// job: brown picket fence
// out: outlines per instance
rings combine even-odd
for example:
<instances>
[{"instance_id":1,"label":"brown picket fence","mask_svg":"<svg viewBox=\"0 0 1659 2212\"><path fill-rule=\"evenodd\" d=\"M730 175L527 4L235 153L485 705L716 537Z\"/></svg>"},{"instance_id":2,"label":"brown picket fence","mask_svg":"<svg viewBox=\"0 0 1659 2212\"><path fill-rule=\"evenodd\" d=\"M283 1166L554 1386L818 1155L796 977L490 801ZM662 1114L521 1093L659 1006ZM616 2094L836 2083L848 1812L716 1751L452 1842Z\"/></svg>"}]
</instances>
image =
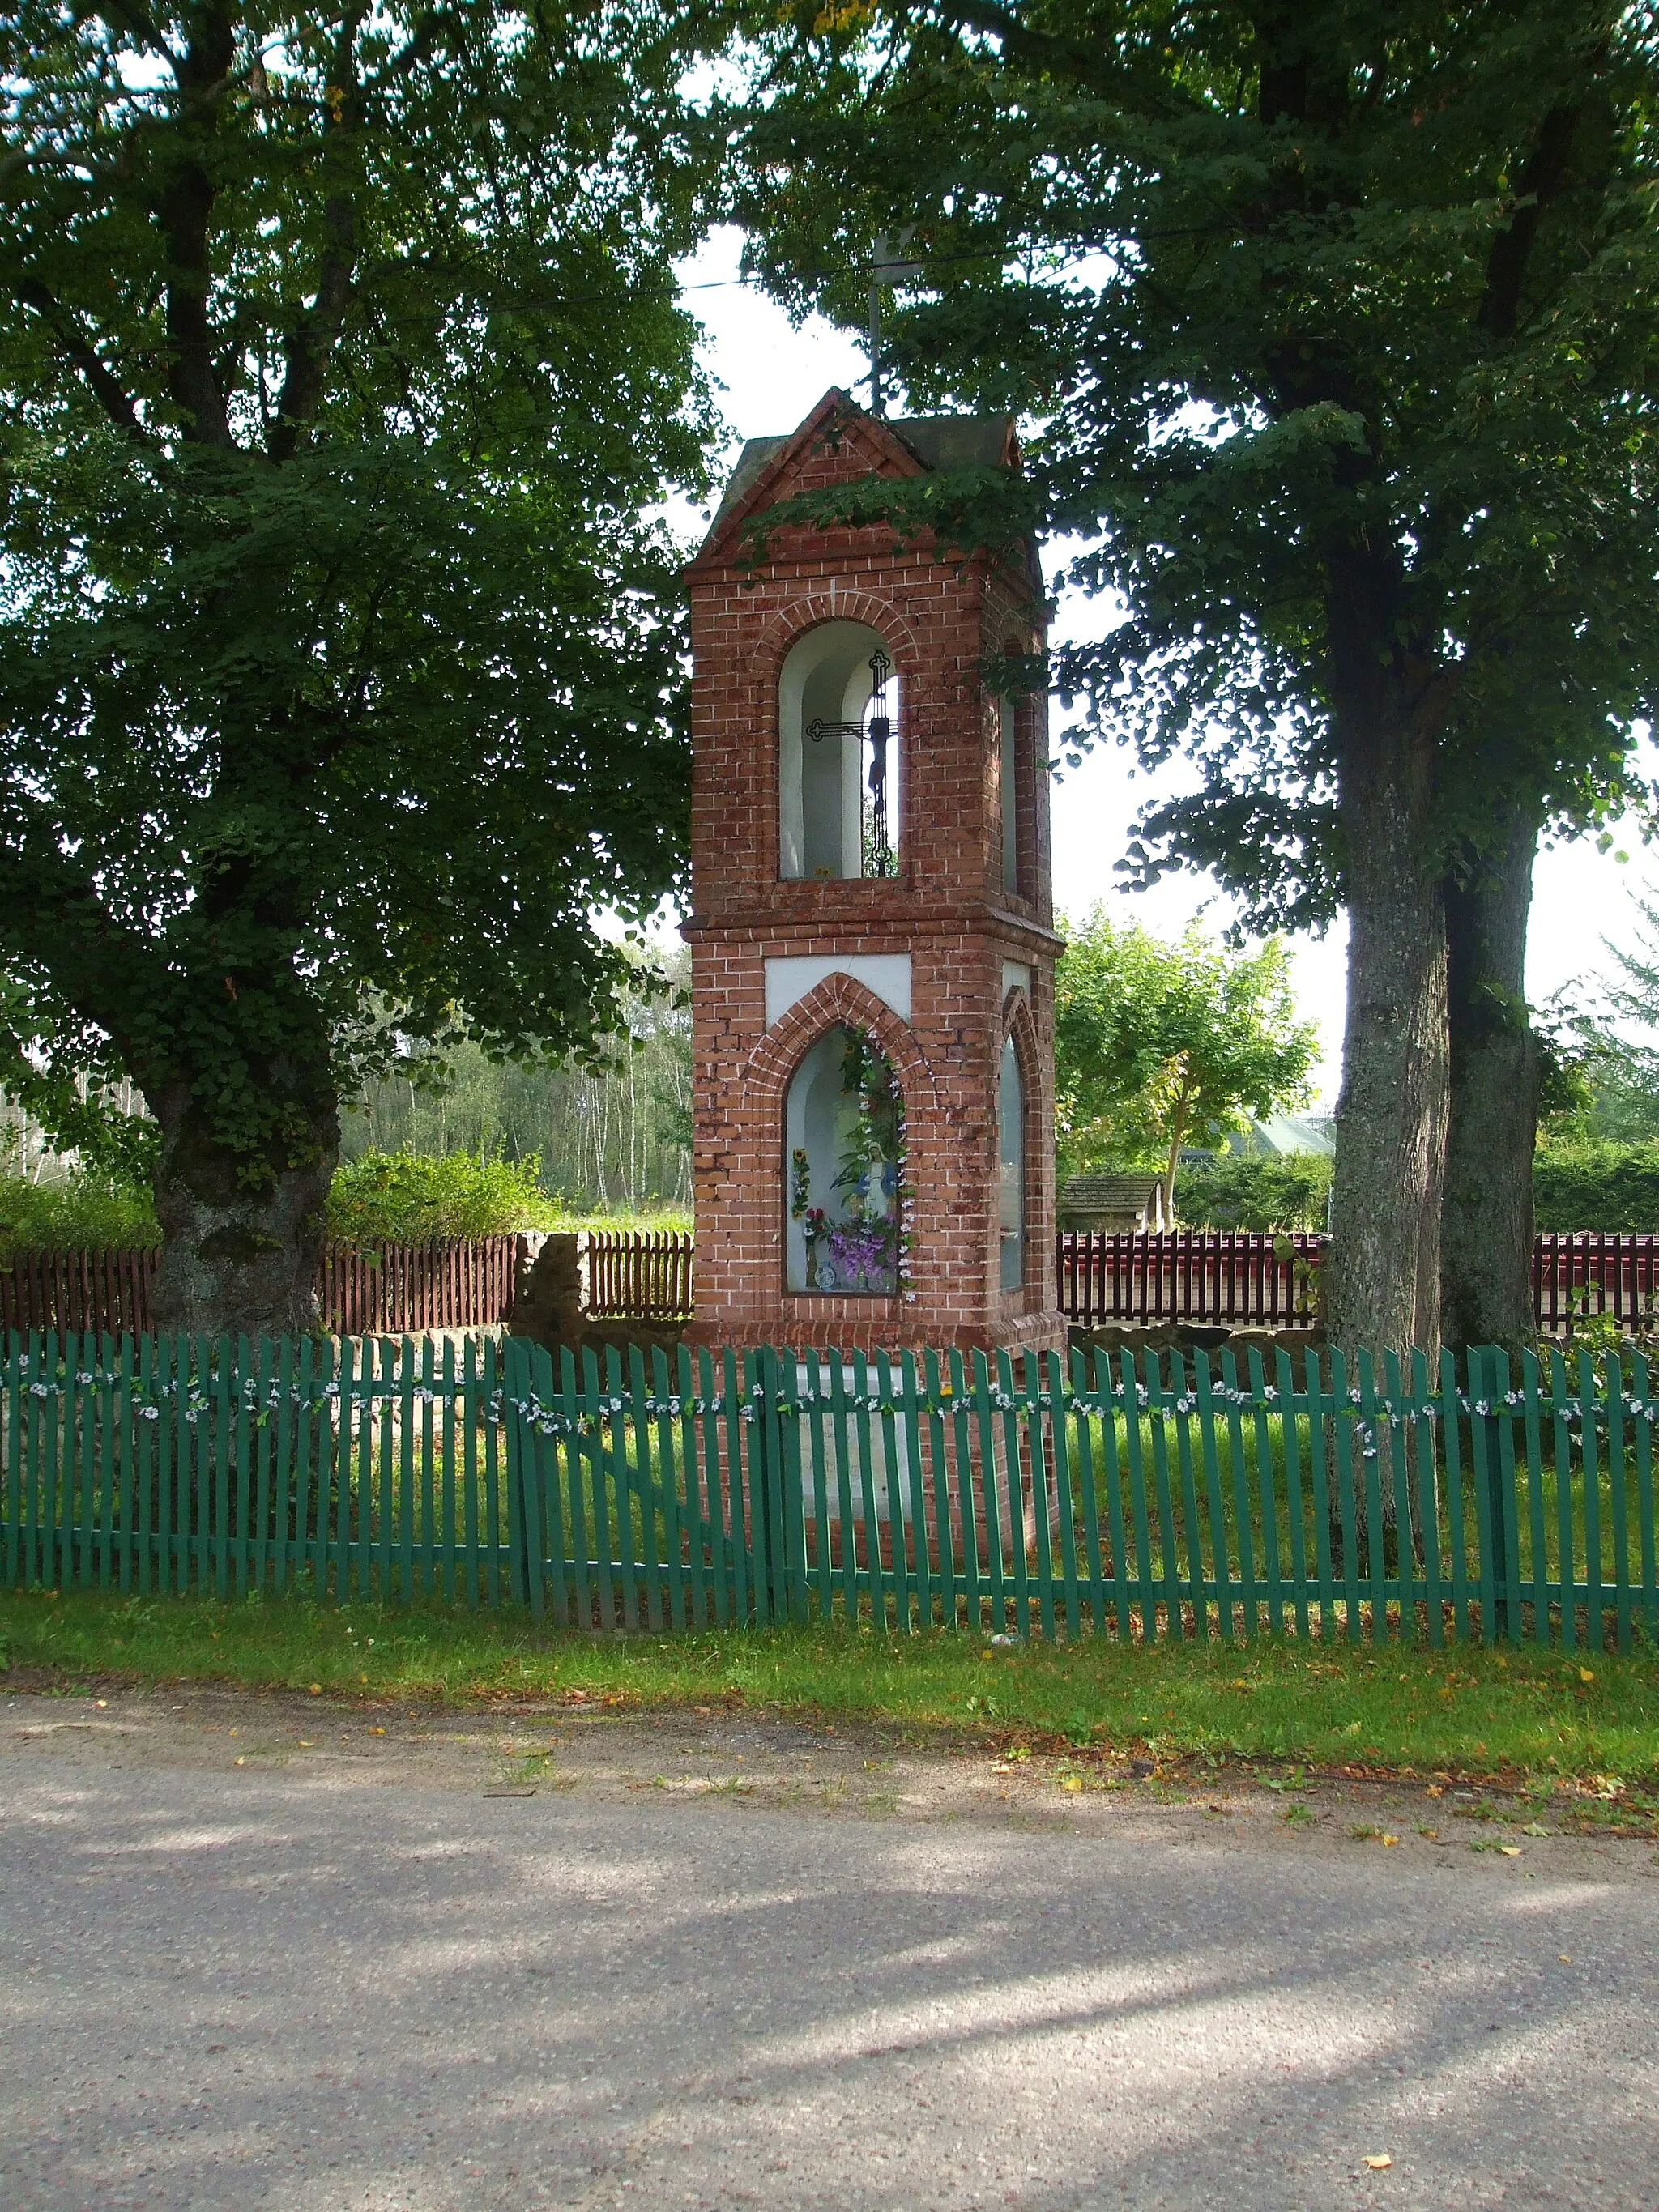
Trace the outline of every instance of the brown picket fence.
<instances>
[{"instance_id":1,"label":"brown picket fence","mask_svg":"<svg viewBox=\"0 0 1659 2212\"><path fill-rule=\"evenodd\" d=\"M1175 1322L1220 1326L1281 1327L1312 1320L1316 1304L1316 1275L1324 1240L1316 1233L1215 1232L1177 1231L1160 1232L1061 1232L1055 1240L1056 1299L1068 1320L1083 1328L1118 1322L1143 1325Z\"/></svg>"},{"instance_id":2,"label":"brown picket fence","mask_svg":"<svg viewBox=\"0 0 1659 2212\"><path fill-rule=\"evenodd\" d=\"M595 1318L625 1318L654 1321L684 1320L693 1313L694 1237L687 1231L589 1231L583 1239L588 1263L584 1309Z\"/></svg>"},{"instance_id":3,"label":"brown picket fence","mask_svg":"<svg viewBox=\"0 0 1659 2212\"><path fill-rule=\"evenodd\" d=\"M21 1252L0 1269L0 1336L9 1330L53 1329L70 1334L144 1334L149 1329L149 1293L160 1252L155 1247L84 1251L36 1250Z\"/></svg>"},{"instance_id":4,"label":"brown picket fence","mask_svg":"<svg viewBox=\"0 0 1659 2212\"><path fill-rule=\"evenodd\" d=\"M1543 1233L1535 1239L1533 1266L1534 1303L1540 1333L1568 1334L1571 1322L1605 1313L1621 1323L1645 1324L1654 1321L1659 1291L1659 1235L1575 1231Z\"/></svg>"},{"instance_id":5,"label":"brown picket fence","mask_svg":"<svg viewBox=\"0 0 1659 2212\"><path fill-rule=\"evenodd\" d=\"M391 1243L366 1247L340 1243L326 1247L319 1271L318 1290L323 1327L331 1333L353 1337L496 1326L507 1320L523 1238L505 1235L410 1245ZM149 1297L159 1254L155 1248L100 1251L23 1252L0 1270L0 1335L8 1330L144 1335L149 1333Z\"/></svg>"},{"instance_id":6,"label":"brown picket fence","mask_svg":"<svg viewBox=\"0 0 1659 2212\"><path fill-rule=\"evenodd\" d=\"M1054 1251L1056 1304L1073 1325L1186 1323L1231 1328L1291 1328L1316 1319L1318 1274L1326 1240L1317 1233L1178 1231L1058 1234ZM325 1251L317 1282L325 1328L352 1336L495 1327L508 1320L526 1240L513 1235L420 1244L332 1245ZM0 1329L146 1334L156 1250L135 1248L96 1251L29 1251L0 1267ZM1540 1233L1535 1240L1532 1271L1538 1329L1547 1337L1570 1337L1576 1324L1601 1315L1634 1327L1659 1319L1659 1235L1578 1231ZM597 1320L683 1321L694 1312L694 1237L687 1231L585 1231L585 1310Z\"/></svg>"},{"instance_id":7,"label":"brown picket fence","mask_svg":"<svg viewBox=\"0 0 1659 2212\"><path fill-rule=\"evenodd\" d=\"M1178 1231L1059 1234L1055 1245L1056 1301L1071 1322L1085 1328L1115 1322L1148 1325L1173 1322L1244 1328L1293 1327L1317 1317L1317 1273L1327 1241L1317 1233ZM1540 1233L1534 1242L1532 1273L1537 1325L1542 1335L1568 1337L1576 1324L1602 1315L1632 1326L1648 1324L1659 1314L1659 1235L1577 1231Z\"/></svg>"}]
</instances>

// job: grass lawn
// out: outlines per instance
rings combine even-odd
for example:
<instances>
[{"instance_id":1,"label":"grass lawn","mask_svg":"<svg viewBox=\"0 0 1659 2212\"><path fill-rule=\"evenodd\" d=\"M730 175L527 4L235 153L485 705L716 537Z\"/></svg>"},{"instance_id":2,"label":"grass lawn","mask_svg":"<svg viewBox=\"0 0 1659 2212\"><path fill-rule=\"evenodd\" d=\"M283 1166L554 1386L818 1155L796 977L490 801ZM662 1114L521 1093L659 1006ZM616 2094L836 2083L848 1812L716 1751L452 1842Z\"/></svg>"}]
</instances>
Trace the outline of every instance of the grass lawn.
<instances>
[{"instance_id":1,"label":"grass lawn","mask_svg":"<svg viewBox=\"0 0 1659 2212\"><path fill-rule=\"evenodd\" d=\"M607 1638L532 1627L501 1616L270 1601L28 1592L0 1595L0 1680L73 1690L96 1677L209 1681L372 1698L392 1696L464 1702L581 1697L653 1705L732 1703L866 1719L996 1741L1085 1746L1146 1754L1304 1762L1315 1766L1619 1781L1640 1795L1659 1787L1659 1665L1652 1654L1297 1648L1293 1643L1137 1648L1087 1638L1071 1648L1000 1649L963 1634L883 1637L841 1628L711 1632Z\"/></svg>"}]
</instances>

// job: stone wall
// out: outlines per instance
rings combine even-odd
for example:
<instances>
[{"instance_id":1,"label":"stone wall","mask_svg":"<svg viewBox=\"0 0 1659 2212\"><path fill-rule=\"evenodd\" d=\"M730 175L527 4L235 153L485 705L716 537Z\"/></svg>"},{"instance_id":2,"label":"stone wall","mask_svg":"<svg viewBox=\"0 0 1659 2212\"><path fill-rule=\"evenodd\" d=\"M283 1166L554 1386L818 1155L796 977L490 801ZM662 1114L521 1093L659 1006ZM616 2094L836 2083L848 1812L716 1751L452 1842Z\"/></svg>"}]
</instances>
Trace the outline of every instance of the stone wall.
<instances>
[{"instance_id":1,"label":"stone wall","mask_svg":"<svg viewBox=\"0 0 1659 2212\"><path fill-rule=\"evenodd\" d=\"M685 1323L594 1318L590 1312L586 1237L583 1232L558 1232L526 1239L508 1325L509 1333L542 1344L555 1352L567 1346L578 1355L586 1347L601 1353L610 1345L624 1349L636 1344L647 1352L659 1346L671 1356L685 1335Z\"/></svg>"}]
</instances>

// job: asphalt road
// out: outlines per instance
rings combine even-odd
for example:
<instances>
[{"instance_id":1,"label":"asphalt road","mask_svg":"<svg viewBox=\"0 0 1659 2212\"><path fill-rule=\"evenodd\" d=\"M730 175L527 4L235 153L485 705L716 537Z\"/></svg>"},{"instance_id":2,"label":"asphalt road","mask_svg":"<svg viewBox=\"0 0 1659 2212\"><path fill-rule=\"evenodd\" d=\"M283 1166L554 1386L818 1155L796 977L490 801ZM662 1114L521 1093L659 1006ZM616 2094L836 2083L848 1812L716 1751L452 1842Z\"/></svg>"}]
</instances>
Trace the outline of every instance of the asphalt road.
<instances>
[{"instance_id":1,"label":"asphalt road","mask_svg":"<svg viewBox=\"0 0 1659 2212\"><path fill-rule=\"evenodd\" d=\"M199 1696L172 1712L159 1699L0 1700L0 2204L8 2211L139 2205L343 2212L532 2207L1227 2207L1227 2212L1324 2212L1328 2206L1651 2208L1659 2202L1659 1876L1651 1844L1529 1840L1505 1858L1472 1820L1449 1845L1421 1838L1422 1802L1376 1808L1401 1824L1398 1848L1352 1841L1353 1805L1328 1793L1294 1825L1267 1793L1129 1790L1065 1799L1053 1774L716 1716L609 1723L604 1715L440 1723L410 1714Z\"/></svg>"}]
</instances>

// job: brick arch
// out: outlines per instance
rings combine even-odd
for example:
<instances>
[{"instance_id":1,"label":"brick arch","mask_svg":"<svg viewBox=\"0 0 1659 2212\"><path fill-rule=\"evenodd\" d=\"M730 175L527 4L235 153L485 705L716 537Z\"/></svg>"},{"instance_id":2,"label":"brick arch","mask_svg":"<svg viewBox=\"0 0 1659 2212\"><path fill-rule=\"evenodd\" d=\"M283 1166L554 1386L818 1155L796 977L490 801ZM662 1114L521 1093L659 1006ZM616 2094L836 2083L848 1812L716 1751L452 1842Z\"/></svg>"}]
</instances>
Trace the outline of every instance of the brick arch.
<instances>
[{"instance_id":1,"label":"brick arch","mask_svg":"<svg viewBox=\"0 0 1659 2212\"><path fill-rule=\"evenodd\" d=\"M1012 1036L1024 1079L1030 1085L1039 1072L1039 1045L1028 991L1014 984L1005 994L1001 1013L1000 1043Z\"/></svg>"},{"instance_id":2,"label":"brick arch","mask_svg":"<svg viewBox=\"0 0 1659 2212\"><path fill-rule=\"evenodd\" d=\"M838 970L825 977L786 1012L757 1043L741 1073L746 1111L781 1120L783 1099L793 1075L807 1050L828 1030L839 1024L857 1025L867 1030L894 1069L905 1103L907 1122L914 1123L918 1109L938 1112L938 1097L933 1073L910 1027L887 1005L853 976Z\"/></svg>"},{"instance_id":3,"label":"brick arch","mask_svg":"<svg viewBox=\"0 0 1659 2212\"><path fill-rule=\"evenodd\" d=\"M844 620L863 623L881 637L902 686L915 684L922 659L914 626L893 601L860 586L837 584L833 594L824 583L812 586L771 613L744 659L737 719L746 723L752 739L749 772L753 780L758 848L767 874L776 878L780 866L780 729L779 689L784 663L792 647L804 635L828 622Z\"/></svg>"},{"instance_id":4,"label":"brick arch","mask_svg":"<svg viewBox=\"0 0 1659 2212\"><path fill-rule=\"evenodd\" d=\"M1014 986L1006 994L1001 1012L996 1073L1000 1086L1001 1048L1012 1040L1020 1074L1024 1107L1023 1137L1022 1179L1024 1188L1024 1280L1020 1291L1002 1293L1007 1298L1028 1297L1032 1291L1034 1269L1040 1275L1042 1261L1033 1254L1034 1231L1042 1211L1042 1184L1040 1141L1032 1124L1042 1109L1041 1065L1038 1040L1028 992Z\"/></svg>"},{"instance_id":5,"label":"brick arch","mask_svg":"<svg viewBox=\"0 0 1659 2212\"><path fill-rule=\"evenodd\" d=\"M752 685L764 696L769 691L774 702L784 661L797 640L811 629L833 620L860 623L882 636L901 678L914 673L921 656L913 626L894 602L861 586L836 584L832 591L819 585L775 611L757 638L750 663Z\"/></svg>"}]
</instances>

